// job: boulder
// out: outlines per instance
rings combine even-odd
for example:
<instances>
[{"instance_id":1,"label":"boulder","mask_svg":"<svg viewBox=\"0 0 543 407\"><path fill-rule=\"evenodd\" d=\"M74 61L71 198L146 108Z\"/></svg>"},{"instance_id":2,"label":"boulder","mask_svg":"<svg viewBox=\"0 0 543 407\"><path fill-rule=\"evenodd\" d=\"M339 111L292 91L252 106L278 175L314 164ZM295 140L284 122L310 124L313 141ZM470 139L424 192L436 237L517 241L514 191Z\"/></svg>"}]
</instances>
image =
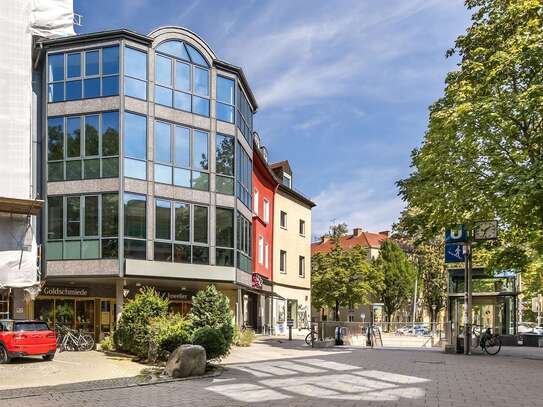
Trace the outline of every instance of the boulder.
<instances>
[{"instance_id":1,"label":"boulder","mask_svg":"<svg viewBox=\"0 0 543 407\"><path fill-rule=\"evenodd\" d=\"M197 345L190 345L186 344L178 347L170 356L166 365L165 370L166 374L174 378L182 378L192 376L199 376L205 374L206 362L206 353L204 347Z\"/></svg>"}]
</instances>

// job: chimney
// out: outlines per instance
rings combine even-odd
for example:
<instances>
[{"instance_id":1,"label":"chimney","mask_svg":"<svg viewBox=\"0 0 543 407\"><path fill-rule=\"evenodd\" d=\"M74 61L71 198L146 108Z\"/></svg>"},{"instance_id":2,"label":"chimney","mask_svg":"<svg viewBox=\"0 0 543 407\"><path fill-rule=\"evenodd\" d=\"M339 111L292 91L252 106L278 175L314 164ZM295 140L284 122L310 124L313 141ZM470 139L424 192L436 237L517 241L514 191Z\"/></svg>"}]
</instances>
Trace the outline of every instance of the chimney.
<instances>
[{"instance_id":1,"label":"chimney","mask_svg":"<svg viewBox=\"0 0 543 407\"><path fill-rule=\"evenodd\" d=\"M357 237L361 236L363 232L362 228L354 228L353 231L353 237Z\"/></svg>"},{"instance_id":2,"label":"chimney","mask_svg":"<svg viewBox=\"0 0 543 407\"><path fill-rule=\"evenodd\" d=\"M389 237L390 231L386 230L388 231L383 231L379 232L379 234L384 236Z\"/></svg>"}]
</instances>

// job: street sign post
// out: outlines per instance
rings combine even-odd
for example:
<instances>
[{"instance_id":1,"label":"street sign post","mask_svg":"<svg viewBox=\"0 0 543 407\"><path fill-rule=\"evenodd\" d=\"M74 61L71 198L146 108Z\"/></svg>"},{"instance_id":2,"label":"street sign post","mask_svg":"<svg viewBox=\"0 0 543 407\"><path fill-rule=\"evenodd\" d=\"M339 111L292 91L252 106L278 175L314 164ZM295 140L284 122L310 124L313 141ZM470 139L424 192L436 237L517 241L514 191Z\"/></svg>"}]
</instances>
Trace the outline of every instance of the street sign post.
<instances>
[{"instance_id":1,"label":"street sign post","mask_svg":"<svg viewBox=\"0 0 543 407\"><path fill-rule=\"evenodd\" d=\"M537 295L539 296L532 298L532 312L537 313L537 325L541 327L541 314L543 311L543 296L540 294Z\"/></svg>"}]
</instances>

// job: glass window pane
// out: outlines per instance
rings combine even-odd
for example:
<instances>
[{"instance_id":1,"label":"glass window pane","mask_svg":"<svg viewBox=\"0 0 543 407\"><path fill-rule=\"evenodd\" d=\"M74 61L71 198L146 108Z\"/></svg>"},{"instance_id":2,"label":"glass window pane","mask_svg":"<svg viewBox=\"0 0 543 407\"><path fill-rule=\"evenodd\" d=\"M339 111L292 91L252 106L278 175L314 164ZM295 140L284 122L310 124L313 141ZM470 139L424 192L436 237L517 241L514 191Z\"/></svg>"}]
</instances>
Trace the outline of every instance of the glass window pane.
<instances>
[{"instance_id":1,"label":"glass window pane","mask_svg":"<svg viewBox=\"0 0 543 407\"><path fill-rule=\"evenodd\" d=\"M216 248L216 265L219 266L224 266L233 267L234 265L234 250L230 249Z\"/></svg>"},{"instance_id":2,"label":"glass window pane","mask_svg":"<svg viewBox=\"0 0 543 407\"><path fill-rule=\"evenodd\" d=\"M102 75L117 74L119 71L119 50L118 45L114 47L108 47L102 49Z\"/></svg>"},{"instance_id":3,"label":"glass window pane","mask_svg":"<svg viewBox=\"0 0 543 407\"><path fill-rule=\"evenodd\" d=\"M163 183L168 184L172 184L172 167L163 165L155 164L154 169L154 176L155 182Z\"/></svg>"},{"instance_id":4,"label":"glass window pane","mask_svg":"<svg viewBox=\"0 0 543 407\"><path fill-rule=\"evenodd\" d=\"M180 203L178 202L174 204L175 228L175 240L189 242L190 240L190 204Z\"/></svg>"},{"instance_id":5,"label":"glass window pane","mask_svg":"<svg viewBox=\"0 0 543 407\"><path fill-rule=\"evenodd\" d=\"M99 52L97 49L96 51L92 51L86 52L85 57L85 72L86 76L98 75L99 73Z\"/></svg>"},{"instance_id":6,"label":"glass window pane","mask_svg":"<svg viewBox=\"0 0 543 407\"><path fill-rule=\"evenodd\" d=\"M209 175L210 174L201 172L193 171L192 174L192 188L204 191L209 191Z\"/></svg>"},{"instance_id":7,"label":"glass window pane","mask_svg":"<svg viewBox=\"0 0 543 407\"><path fill-rule=\"evenodd\" d=\"M107 77L103 77L102 80L102 96L115 96L119 95L119 77L117 76L111 76Z\"/></svg>"},{"instance_id":8,"label":"glass window pane","mask_svg":"<svg viewBox=\"0 0 543 407\"><path fill-rule=\"evenodd\" d=\"M198 246L194 246L192 247L193 251L193 264L201 264L205 265L209 264L209 248L207 247Z\"/></svg>"},{"instance_id":9,"label":"glass window pane","mask_svg":"<svg viewBox=\"0 0 543 407\"><path fill-rule=\"evenodd\" d=\"M147 81L147 53L129 47L125 47L124 51L125 66L124 64L125 75L127 75Z\"/></svg>"},{"instance_id":10,"label":"glass window pane","mask_svg":"<svg viewBox=\"0 0 543 407\"><path fill-rule=\"evenodd\" d=\"M208 66L207 62L198 50L197 50L192 46L188 44L185 43L186 47L187 50L193 63L199 64L204 66Z\"/></svg>"},{"instance_id":11,"label":"glass window pane","mask_svg":"<svg viewBox=\"0 0 543 407\"><path fill-rule=\"evenodd\" d=\"M84 223L85 236L98 236L98 196L84 196L84 217L85 225Z\"/></svg>"},{"instance_id":12,"label":"glass window pane","mask_svg":"<svg viewBox=\"0 0 543 407\"><path fill-rule=\"evenodd\" d=\"M194 93L200 95L205 96L209 96L209 72L208 70L195 67L194 72L195 77L194 80Z\"/></svg>"},{"instance_id":13,"label":"glass window pane","mask_svg":"<svg viewBox=\"0 0 543 407\"><path fill-rule=\"evenodd\" d=\"M64 54L56 54L52 55L48 55L48 82L56 81L60 81L64 80Z\"/></svg>"},{"instance_id":14,"label":"glass window pane","mask_svg":"<svg viewBox=\"0 0 543 407\"><path fill-rule=\"evenodd\" d=\"M125 223L124 227L125 236L146 239L146 197L142 195L124 193Z\"/></svg>"},{"instance_id":15,"label":"glass window pane","mask_svg":"<svg viewBox=\"0 0 543 407\"><path fill-rule=\"evenodd\" d=\"M83 178L88 179L93 179L100 178L100 159L87 159L89 160L84 160L84 169Z\"/></svg>"},{"instance_id":16,"label":"glass window pane","mask_svg":"<svg viewBox=\"0 0 543 407\"><path fill-rule=\"evenodd\" d=\"M126 112L125 115L125 134L124 139L125 157L139 158L140 159L146 160L147 156L147 117Z\"/></svg>"},{"instance_id":17,"label":"glass window pane","mask_svg":"<svg viewBox=\"0 0 543 407\"><path fill-rule=\"evenodd\" d=\"M66 155L68 158L77 157L81 157L81 117L68 117L67 120L67 133L66 138L67 146L66 151L67 151Z\"/></svg>"},{"instance_id":18,"label":"glass window pane","mask_svg":"<svg viewBox=\"0 0 543 407\"><path fill-rule=\"evenodd\" d=\"M119 116L118 112L107 112L102 114L102 156L110 156L119 154Z\"/></svg>"},{"instance_id":19,"label":"glass window pane","mask_svg":"<svg viewBox=\"0 0 543 407\"><path fill-rule=\"evenodd\" d=\"M220 208L216 208L216 245L226 247L234 247L234 213L232 209Z\"/></svg>"},{"instance_id":20,"label":"glass window pane","mask_svg":"<svg viewBox=\"0 0 543 407\"><path fill-rule=\"evenodd\" d=\"M102 194L102 210L101 214L102 220L101 232L102 236L118 236L119 200L119 195L116 193L110 193L108 194Z\"/></svg>"},{"instance_id":21,"label":"glass window pane","mask_svg":"<svg viewBox=\"0 0 543 407\"><path fill-rule=\"evenodd\" d=\"M177 109L189 112L191 111L191 95L183 92L177 92L177 90L174 94L174 107Z\"/></svg>"},{"instance_id":22,"label":"glass window pane","mask_svg":"<svg viewBox=\"0 0 543 407\"><path fill-rule=\"evenodd\" d=\"M62 160L64 157L63 151L64 137L64 120L61 116L56 118L48 118L48 160Z\"/></svg>"},{"instance_id":23,"label":"glass window pane","mask_svg":"<svg viewBox=\"0 0 543 407\"><path fill-rule=\"evenodd\" d=\"M47 227L47 236L48 240L59 239L63 239L63 212L64 214L63 205L63 196L52 196L47 198L47 214L48 218Z\"/></svg>"},{"instance_id":24,"label":"glass window pane","mask_svg":"<svg viewBox=\"0 0 543 407\"><path fill-rule=\"evenodd\" d=\"M82 97L82 81L80 80L76 80L74 81L67 81L66 84L66 100L74 100L81 99Z\"/></svg>"},{"instance_id":25,"label":"glass window pane","mask_svg":"<svg viewBox=\"0 0 543 407\"><path fill-rule=\"evenodd\" d=\"M147 82L129 77L125 77L125 95L128 96L144 100L148 99L147 98Z\"/></svg>"},{"instance_id":26,"label":"glass window pane","mask_svg":"<svg viewBox=\"0 0 543 407\"><path fill-rule=\"evenodd\" d=\"M225 122L234 123L234 110L233 106L226 105L222 103L217 103L216 106L217 110L216 115L217 115L217 119Z\"/></svg>"},{"instance_id":27,"label":"glass window pane","mask_svg":"<svg viewBox=\"0 0 543 407\"><path fill-rule=\"evenodd\" d=\"M175 166L190 167L190 129L183 127L175 127Z\"/></svg>"},{"instance_id":28,"label":"glass window pane","mask_svg":"<svg viewBox=\"0 0 543 407\"><path fill-rule=\"evenodd\" d=\"M191 186L191 171L186 169L174 168L174 185L184 187L190 188Z\"/></svg>"},{"instance_id":29,"label":"glass window pane","mask_svg":"<svg viewBox=\"0 0 543 407\"><path fill-rule=\"evenodd\" d=\"M95 259L100 258L100 242L97 238L96 240L84 240L82 243L82 254L81 258L86 259Z\"/></svg>"},{"instance_id":30,"label":"glass window pane","mask_svg":"<svg viewBox=\"0 0 543 407\"><path fill-rule=\"evenodd\" d=\"M98 133L99 129L99 115L93 115L91 116L85 116L85 156L95 156L99 155L99 137Z\"/></svg>"},{"instance_id":31,"label":"glass window pane","mask_svg":"<svg viewBox=\"0 0 543 407\"><path fill-rule=\"evenodd\" d=\"M66 180L80 180L82 177L82 175L81 160L69 160L71 161L66 161Z\"/></svg>"},{"instance_id":32,"label":"glass window pane","mask_svg":"<svg viewBox=\"0 0 543 407\"><path fill-rule=\"evenodd\" d=\"M200 98L202 97L193 96L193 113L195 113L204 116L209 117L209 101L208 99Z\"/></svg>"},{"instance_id":33,"label":"glass window pane","mask_svg":"<svg viewBox=\"0 0 543 407\"><path fill-rule=\"evenodd\" d=\"M163 162L171 163L171 125L166 123L155 121L155 160Z\"/></svg>"},{"instance_id":34,"label":"glass window pane","mask_svg":"<svg viewBox=\"0 0 543 407\"><path fill-rule=\"evenodd\" d=\"M168 86L172 86L172 77L171 73L172 65L172 59L156 54L156 71L155 75L156 79L156 83Z\"/></svg>"},{"instance_id":35,"label":"glass window pane","mask_svg":"<svg viewBox=\"0 0 543 407\"><path fill-rule=\"evenodd\" d=\"M172 262L172 243L156 242L154 244L154 261Z\"/></svg>"},{"instance_id":36,"label":"glass window pane","mask_svg":"<svg viewBox=\"0 0 543 407\"><path fill-rule=\"evenodd\" d=\"M66 237L80 237L80 197L78 196L76 197L66 197L66 211L67 215L66 230Z\"/></svg>"},{"instance_id":37,"label":"glass window pane","mask_svg":"<svg viewBox=\"0 0 543 407\"><path fill-rule=\"evenodd\" d=\"M52 162L48 163L48 181L60 181L64 180L64 162Z\"/></svg>"},{"instance_id":38,"label":"glass window pane","mask_svg":"<svg viewBox=\"0 0 543 407\"><path fill-rule=\"evenodd\" d=\"M234 174L234 139L233 137L217 134L216 139L216 173L221 174L233 176Z\"/></svg>"},{"instance_id":39,"label":"glass window pane","mask_svg":"<svg viewBox=\"0 0 543 407\"><path fill-rule=\"evenodd\" d=\"M234 80L226 78L221 76L217 76L217 101L232 105L234 105L235 89L235 84Z\"/></svg>"},{"instance_id":40,"label":"glass window pane","mask_svg":"<svg viewBox=\"0 0 543 407\"><path fill-rule=\"evenodd\" d=\"M64 82L60 82L58 83L50 84L48 88L48 101L50 102L54 102L63 101L64 99Z\"/></svg>"},{"instance_id":41,"label":"glass window pane","mask_svg":"<svg viewBox=\"0 0 543 407\"><path fill-rule=\"evenodd\" d=\"M176 57L185 60L189 61L190 60L182 42L177 40L170 40L162 43L156 48L156 50Z\"/></svg>"},{"instance_id":42,"label":"glass window pane","mask_svg":"<svg viewBox=\"0 0 543 407\"><path fill-rule=\"evenodd\" d=\"M141 240L137 240L125 239L124 242L124 257L127 258L142 260L146 260L146 241Z\"/></svg>"},{"instance_id":43,"label":"glass window pane","mask_svg":"<svg viewBox=\"0 0 543 407\"><path fill-rule=\"evenodd\" d=\"M216 192L231 195L235 194L234 193L234 180L235 179L216 175Z\"/></svg>"},{"instance_id":44,"label":"glass window pane","mask_svg":"<svg viewBox=\"0 0 543 407\"><path fill-rule=\"evenodd\" d=\"M114 259L118 258L118 240L116 239L102 239L101 243L102 249L102 258L107 259Z\"/></svg>"},{"instance_id":45,"label":"glass window pane","mask_svg":"<svg viewBox=\"0 0 543 407\"><path fill-rule=\"evenodd\" d=\"M155 85L155 103L171 107L172 105L172 90L170 89Z\"/></svg>"},{"instance_id":46,"label":"glass window pane","mask_svg":"<svg viewBox=\"0 0 543 407\"><path fill-rule=\"evenodd\" d=\"M194 130L193 133L193 157L192 168L197 169L201 169L208 170L208 133L200 131Z\"/></svg>"},{"instance_id":47,"label":"glass window pane","mask_svg":"<svg viewBox=\"0 0 543 407\"><path fill-rule=\"evenodd\" d=\"M193 220L194 230L193 241L199 243L208 243L208 207L196 206L195 204L194 209L194 222Z\"/></svg>"},{"instance_id":48,"label":"glass window pane","mask_svg":"<svg viewBox=\"0 0 543 407\"><path fill-rule=\"evenodd\" d=\"M155 203L155 237L158 239L171 240L171 202L157 199Z\"/></svg>"},{"instance_id":49,"label":"glass window pane","mask_svg":"<svg viewBox=\"0 0 543 407\"><path fill-rule=\"evenodd\" d=\"M181 263L191 263L191 247L190 245L186 245L174 244L174 262Z\"/></svg>"},{"instance_id":50,"label":"glass window pane","mask_svg":"<svg viewBox=\"0 0 543 407\"><path fill-rule=\"evenodd\" d=\"M63 243L64 242L61 241L57 242L48 242L46 245L46 259L49 260L61 260L63 257Z\"/></svg>"},{"instance_id":51,"label":"glass window pane","mask_svg":"<svg viewBox=\"0 0 543 407\"><path fill-rule=\"evenodd\" d=\"M64 244L64 259L70 260L71 259L80 259L81 257L81 242L78 240L74 241L65 241Z\"/></svg>"},{"instance_id":52,"label":"glass window pane","mask_svg":"<svg viewBox=\"0 0 543 407\"><path fill-rule=\"evenodd\" d=\"M100 97L100 79L98 78L94 78L90 79L85 79L84 82L84 98L93 98Z\"/></svg>"},{"instance_id":53,"label":"glass window pane","mask_svg":"<svg viewBox=\"0 0 543 407\"><path fill-rule=\"evenodd\" d=\"M190 65L175 60L175 88L181 90L185 90L190 91L191 89L190 82L191 84L191 72Z\"/></svg>"},{"instance_id":54,"label":"glass window pane","mask_svg":"<svg viewBox=\"0 0 543 407\"><path fill-rule=\"evenodd\" d=\"M145 180L147 179L146 171L147 167L146 162L138 160L130 159L126 158L124 161L124 176L127 177L140 179Z\"/></svg>"},{"instance_id":55,"label":"glass window pane","mask_svg":"<svg viewBox=\"0 0 543 407\"><path fill-rule=\"evenodd\" d=\"M67 78L76 78L81 77L81 55L80 53L77 53L73 54L68 54L67 57Z\"/></svg>"},{"instance_id":56,"label":"glass window pane","mask_svg":"<svg viewBox=\"0 0 543 407\"><path fill-rule=\"evenodd\" d=\"M110 158L106 159L102 159L102 177L106 178L111 177L118 177L119 172L118 158Z\"/></svg>"}]
</instances>

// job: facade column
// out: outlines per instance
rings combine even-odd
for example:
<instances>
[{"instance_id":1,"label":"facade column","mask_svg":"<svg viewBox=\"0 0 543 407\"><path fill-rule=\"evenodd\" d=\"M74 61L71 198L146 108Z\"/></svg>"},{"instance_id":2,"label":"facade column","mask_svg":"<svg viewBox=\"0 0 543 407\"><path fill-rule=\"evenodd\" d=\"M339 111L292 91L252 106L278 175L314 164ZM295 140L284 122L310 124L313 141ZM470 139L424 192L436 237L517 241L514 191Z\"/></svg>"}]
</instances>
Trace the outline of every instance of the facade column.
<instances>
[{"instance_id":1,"label":"facade column","mask_svg":"<svg viewBox=\"0 0 543 407\"><path fill-rule=\"evenodd\" d=\"M16 288L12 290L13 300L13 308L11 312L13 319L20 320L26 319L25 310L25 304L26 306L24 295L24 289L20 288Z\"/></svg>"},{"instance_id":2,"label":"facade column","mask_svg":"<svg viewBox=\"0 0 543 407\"><path fill-rule=\"evenodd\" d=\"M243 324L243 302L242 291L240 287L238 287L237 290L237 297L236 320L237 326L241 328Z\"/></svg>"},{"instance_id":3,"label":"facade column","mask_svg":"<svg viewBox=\"0 0 543 407\"><path fill-rule=\"evenodd\" d=\"M124 280L120 278L116 280L116 321L119 321L120 316L122 312L124 301Z\"/></svg>"}]
</instances>

